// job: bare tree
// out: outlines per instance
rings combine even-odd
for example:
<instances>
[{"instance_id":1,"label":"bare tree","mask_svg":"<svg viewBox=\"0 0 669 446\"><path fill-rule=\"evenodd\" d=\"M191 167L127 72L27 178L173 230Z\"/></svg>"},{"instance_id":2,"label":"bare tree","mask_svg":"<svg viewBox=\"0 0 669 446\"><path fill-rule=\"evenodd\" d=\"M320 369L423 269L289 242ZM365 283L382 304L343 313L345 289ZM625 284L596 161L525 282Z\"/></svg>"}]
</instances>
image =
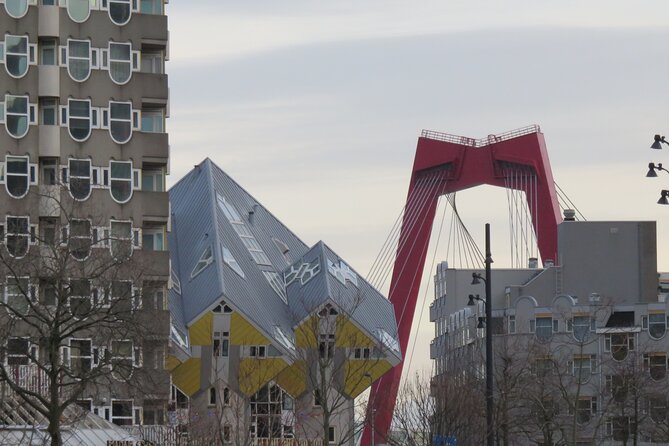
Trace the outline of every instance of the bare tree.
<instances>
[{"instance_id":1,"label":"bare tree","mask_svg":"<svg viewBox=\"0 0 669 446\"><path fill-rule=\"evenodd\" d=\"M85 213L76 202L62 193L36 197L55 217L41 220L39 229L26 217L6 216L3 245L0 249L0 277L4 287L4 298L0 302L0 382L4 398L15 398L28 413L46 418L51 445L61 445L63 441L61 430L64 415L69 407L82 404L88 396L100 395L112 387L118 395L165 394L167 384L165 374L141 369L145 350L152 353L150 360L157 363L164 357L167 321L164 301L164 285L155 279L161 274L136 251L139 234L130 220L108 221ZM131 421L135 414L123 413Z\"/></svg>"}]
</instances>

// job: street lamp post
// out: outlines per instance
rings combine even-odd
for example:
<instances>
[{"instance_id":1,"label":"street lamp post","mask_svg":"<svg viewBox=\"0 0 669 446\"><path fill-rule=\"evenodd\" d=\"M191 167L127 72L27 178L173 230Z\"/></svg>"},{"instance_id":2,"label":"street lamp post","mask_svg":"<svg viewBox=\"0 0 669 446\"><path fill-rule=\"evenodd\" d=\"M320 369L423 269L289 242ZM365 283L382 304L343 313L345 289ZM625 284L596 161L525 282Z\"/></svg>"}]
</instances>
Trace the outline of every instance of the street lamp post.
<instances>
[{"instance_id":1,"label":"street lamp post","mask_svg":"<svg viewBox=\"0 0 669 446\"><path fill-rule=\"evenodd\" d=\"M491 278L491 265L493 262L490 250L490 224L486 222L485 229L485 248L486 252L485 263L485 278L478 273L472 273L472 284L478 284L482 279L485 283L485 311L486 353L486 432L486 446L494 446L493 417L493 356L492 333L492 313ZM473 300L483 300L478 296L469 295L469 305L473 305ZM479 318L479 327L481 327L481 321Z\"/></svg>"},{"instance_id":2,"label":"street lamp post","mask_svg":"<svg viewBox=\"0 0 669 446\"><path fill-rule=\"evenodd\" d=\"M647 165L649 169L646 176L652 178L657 177L657 171L663 171L669 173L669 170L663 167L662 163L656 164L652 162ZM653 144L649 147L659 150L662 149L662 144L666 144L669 145L669 141L665 140L665 136L655 135ZM657 203L663 205L669 205L669 190L661 190L661 196Z\"/></svg>"}]
</instances>

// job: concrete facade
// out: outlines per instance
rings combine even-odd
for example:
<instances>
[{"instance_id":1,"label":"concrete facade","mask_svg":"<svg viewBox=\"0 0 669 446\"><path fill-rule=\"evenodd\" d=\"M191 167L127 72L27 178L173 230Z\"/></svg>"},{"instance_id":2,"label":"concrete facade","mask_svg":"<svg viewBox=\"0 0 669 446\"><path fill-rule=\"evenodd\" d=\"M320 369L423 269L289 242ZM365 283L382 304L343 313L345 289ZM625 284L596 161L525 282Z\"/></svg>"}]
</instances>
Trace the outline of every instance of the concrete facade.
<instances>
[{"instance_id":1,"label":"concrete facade","mask_svg":"<svg viewBox=\"0 0 669 446\"><path fill-rule=\"evenodd\" d=\"M170 409L170 376L165 367L169 338L170 322L167 299L170 261L166 243L170 217L165 181L169 164L169 142L165 127L169 97L165 62L168 56L168 33L165 0L120 1L34 0L26 2L6 0L0 4L0 28L3 41L0 74L2 112L0 122L0 223L6 237L12 230L5 216L28 217L32 237L27 258L46 254L49 248L70 245L73 220L86 222L89 254L66 273L74 279L93 280L88 276L77 277L76 269L82 271L114 253L116 234L112 221L130 222L132 253L128 261L114 266L114 281L132 280L133 293L142 300L133 317L145 329L142 336L132 338L133 379L118 379L110 385L84 389L79 404L106 420L126 426L166 425ZM73 333L73 337L83 339L98 356L113 351L112 340L99 338L103 330ZM62 361L72 361L74 349L67 339L61 347ZM27 166L27 188L15 172ZM114 288L103 283L90 297L93 303L101 291ZM30 331L17 327L15 332L30 336ZM40 270L25 273L40 275Z\"/></svg>"},{"instance_id":2,"label":"concrete facade","mask_svg":"<svg viewBox=\"0 0 669 446\"><path fill-rule=\"evenodd\" d=\"M615 445L627 438L631 443L636 424L639 444L667 444L667 396L669 388L667 354L669 350L665 276L657 272L655 222L582 222L566 221L558 226L559 262L545 269L492 270L493 321L484 324L494 330L495 396L497 404L515 402L514 408L497 417L498 435L513 444L563 444L557 442L576 440L579 445ZM434 361L433 383L465 377L484 379L485 328L477 328L480 317L485 315L483 303L468 307L469 294L484 296L484 285L471 285L473 272L484 273L480 270L454 270L444 262L437 268L435 300L430 309L430 318L435 324L435 337L429 350ZM521 379L511 387L510 381L503 379L512 372Z\"/></svg>"}]
</instances>

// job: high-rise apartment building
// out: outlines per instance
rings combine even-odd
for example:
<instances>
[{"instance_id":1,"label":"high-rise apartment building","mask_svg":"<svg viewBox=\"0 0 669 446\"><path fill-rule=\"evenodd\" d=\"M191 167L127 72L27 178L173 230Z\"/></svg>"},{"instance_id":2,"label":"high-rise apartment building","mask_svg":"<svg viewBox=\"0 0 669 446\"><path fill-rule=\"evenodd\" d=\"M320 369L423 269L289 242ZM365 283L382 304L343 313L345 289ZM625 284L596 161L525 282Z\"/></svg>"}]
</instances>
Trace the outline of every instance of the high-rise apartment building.
<instances>
[{"instance_id":1,"label":"high-rise apartment building","mask_svg":"<svg viewBox=\"0 0 669 446\"><path fill-rule=\"evenodd\" d=\"M168 112L168 86L165 64L168 53L168 33L165 0L2 0L0 6L0 126L0 213L2 281L11 328L2 334L4 370L13 371L19 386L40 384L48 370L43 365L51 353L39 329L30 326L30 321L10 308L16 295L30 296L28 315L46 311L69 313L77 328L58 342L60 361L89 378L96 367L125 368L124 372L112 373L109 384L86 386L76 404L118 425L164 424L168 418L169 376L164 367L169 333L169 316L166 306L169 260L166 242L169 220L169 200L164 186L170 157L165 122ZM125 297L132 301L128 316L145 331L125 329L123 316L112 322L109 309ZM98 322L87 327L81 322L90 317ZM81 379L76 375L63 377L64 381Z\"/></svg>"},{"instance_id":2,"label":"high-rise apartment building","mask_svg":"<svg viewBox=\"0 0 669 446\"><path fill-rule=\"evenodd\" d=\"M484 305L474 297L484 295L483 284L472 285L472 273L481 271L452 269L443 261L435 274L436 294L430 309L431 321L435 323L435 337L430 347L431 357L434 361L432 388L441 411L435 419L435 432L471 444L482 442L484 408L475 404L482 402L485 371L485 329L493 330L495 421L496 436L506 444L528 445L575 444L579 445L668 444L669 408L668 316L666 276L657 273L655 222L587 222L565 221L558 226L559 261L540 269L534 260L528 269L493 269L492 274L492 320L486 322ZM464 420L479 427L477 431L458 428L457 420ZM467 391L468 399L457 398Z\"/></svg>"}]
</instances>

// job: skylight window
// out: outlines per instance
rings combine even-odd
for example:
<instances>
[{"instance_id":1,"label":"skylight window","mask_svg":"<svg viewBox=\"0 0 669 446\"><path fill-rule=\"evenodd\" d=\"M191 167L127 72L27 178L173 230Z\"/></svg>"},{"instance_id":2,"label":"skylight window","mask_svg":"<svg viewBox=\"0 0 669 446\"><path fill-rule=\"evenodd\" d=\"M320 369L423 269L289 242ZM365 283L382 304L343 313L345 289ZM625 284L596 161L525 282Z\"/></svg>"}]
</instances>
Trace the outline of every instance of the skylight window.
<instances>
[{"instance_id":1,"label":"skylight window","mask_svg":"<svg viewBox=\"0 0 669 446\"><path fill-rule=\"evenodd\" d=\"M243 223L241 217L235 208L231 204L227 202L223 196L217 193L216 196L219 207L226 217L231 223Z\"/></svg>"},{"instance_id":2,"label":"skylight window","mask_svg":"<svg viewBox=\"0 0 669 446\"><path fill-rule=\"evenodd\" d=\"M172 287L177 293L177 294L181 295L181 287L179 278L173 268L171 268L171 275Z\"/></svg>"},{"instance_id":3,"label":"skylight window","mask_svg":"<svg viewBox=\"0 0 669 446\"><path fill-rule=\"evenodd\" d=\"M286 334L277 324L274 327L275 336L281 345L290 350L295 350L295 343L293 338L286 335Z\"/></svg>"},{"instance_id":4,"label":"skylight window","mask_svg":"<svg viewBox=\"0 0 669 446\"><path fill-rule=\"evenodd\" d=\"M240 238L256 263L260 265L272 265L268 257L254 236L244 222L235 207L231 204L227 202L223 196L217 193L216 194L218 206L231 224L233 228Z\"/></svg>"},{"instance_id":5,"label":"skylight window","mask_svg":"<svg viewBox=\"0 0 669 446\"><path fill-rule=\"evenodd\" d=\"M191 274L191 279L195 278L199 274L208 266L213 262L213 255L211 247L207 247L195 266Z\"/></svg>"},{"instance_id":6,"label":"skylight window","mask_svg":"<svg viewBox=\"0 0 669 446\"><path fill-rule=\"evenodd\" d=\"M376 330L376 334L379 340L388 348L396 352L400 352L399 342L390 334L385 330L380 328Z\"/></svg>"},{"instance_id":7,"label":"skylight window","mask_svg":"<svg viewBox=\"0 0 669 446\"><path fill-rule=\"evenodd\" d=\"M245 275L241 267L236 260L232 254L225 246L221 245L222 250L223 254L223 259L226 264L236 273L243 278L245 278Z\"/></svg>"},{"instance_id":8,"label":"skylight window","mask_svg":"<svg viewBox=\"0 0 669 446\"><path fill-rule=\"evenodd\" d=\"M284 283L280 276L276 272L270 271L262 271L265 277L274 291L278 294L285 303L287 303L287 299L286 294Z\"/></svg>"}]
</instances>

